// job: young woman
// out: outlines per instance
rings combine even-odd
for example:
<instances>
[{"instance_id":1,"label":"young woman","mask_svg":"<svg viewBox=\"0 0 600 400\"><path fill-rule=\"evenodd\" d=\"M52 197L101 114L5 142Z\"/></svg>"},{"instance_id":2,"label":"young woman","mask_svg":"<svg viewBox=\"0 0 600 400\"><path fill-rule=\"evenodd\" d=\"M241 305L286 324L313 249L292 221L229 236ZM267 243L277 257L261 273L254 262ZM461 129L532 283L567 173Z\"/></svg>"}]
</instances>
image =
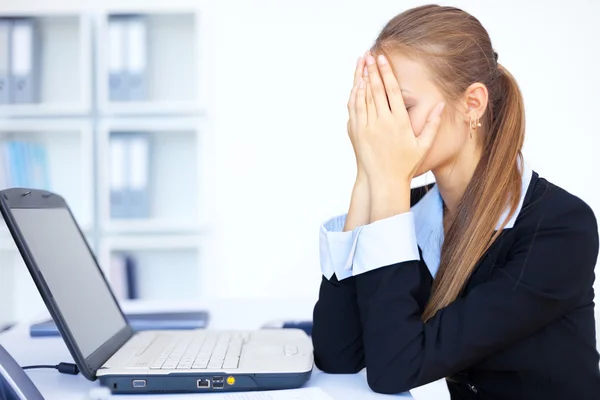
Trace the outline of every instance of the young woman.
<instances>
[{"instance_id":1,"label":"young woman","mask_svg":"<svg viewBox=\"0 0 600 400\"><path fill-rule=\"evenodd\" d=\"M398 393L445 377L453 399L600 399L599 355L596 349L593 282L599 246L597 223L593 212L583 201L537 175L521 158L525 126L523 99L513 76L499 64L487 33L476 18L459 9L432 5L409 10L389 21L368 53L359 60L349 103L348 132L354 148L358 171L348 214L328 221L321 228L321 262L324 275L314 313L313 338L316 366L328 373L355 373L366 367L368 385L378 393ZM411 178L432 170L437 182L428 188L410 189Z\"/></svg>"}]
</instances>

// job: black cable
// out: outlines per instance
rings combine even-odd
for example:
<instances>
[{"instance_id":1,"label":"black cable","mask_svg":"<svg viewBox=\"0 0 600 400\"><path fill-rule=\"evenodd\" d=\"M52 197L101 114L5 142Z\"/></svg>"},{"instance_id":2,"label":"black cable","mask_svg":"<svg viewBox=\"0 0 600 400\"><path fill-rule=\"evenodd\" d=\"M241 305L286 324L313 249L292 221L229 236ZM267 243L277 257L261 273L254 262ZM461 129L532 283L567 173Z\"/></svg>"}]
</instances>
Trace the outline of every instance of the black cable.
<instances>
[{"instance_id":1,"label":"black cable","mask_svg":"<svg viewBox=\"0 0 600 400\"><path fill-rule=\"evenodd\" d=\"M55 369L64 374L77 375L79 372L78 367L73 363L68 363L62 362L57 365L34 365L26 366L22 367L23 370L34 369Z\"/></svg>"}]
</instances>

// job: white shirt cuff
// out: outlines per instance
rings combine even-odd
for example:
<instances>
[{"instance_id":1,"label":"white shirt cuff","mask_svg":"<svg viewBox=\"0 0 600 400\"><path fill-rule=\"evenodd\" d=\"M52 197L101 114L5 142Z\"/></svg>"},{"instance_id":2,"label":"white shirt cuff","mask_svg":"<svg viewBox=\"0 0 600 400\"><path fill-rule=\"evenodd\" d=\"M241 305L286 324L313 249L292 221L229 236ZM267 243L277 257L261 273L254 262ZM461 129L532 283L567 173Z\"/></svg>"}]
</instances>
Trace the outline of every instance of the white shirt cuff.
<instances>
[{"instance_id":1,"label":"white shirt cuff","mask_svg":"<svg viewBox=\"0 0 600 400\"><path fill-rule=\"evenodd\" d=\"M352 231L342 232L347 215L343 215L332 218L321 226L320 235L320 257L322 273L326 279L330 279L335 274L338 280L344 279L383 267L402 262L420 259L415 232L414 216L411 211L356 228Z\"/></svg>"},{"instance_id":2,"label":"white shirt cuff","mask_svg":"<svg viewBox=\"0 0 600 400\"><path fill-rule=\"evenodd\" d=\"M321 226L320 233L320 256L321 268L323 275L326 279L330 279L335 273L338 280L343 279L342 276L346 277L352 275L347 275L347 272L343 271L341 267L346 265L349 257L353 239L353 232L349 231L345 232L343 230L346 221L347 213L330 219Z\"/></svg>"},{"instance_id":3,"label":"white shirt cuff","mask_svg":"<svg viewBox=\"0 0 600 400\"><path fill-rule=\"evenodd\" d=\"M353 258L352 272L354 276L380 268L403 262L415 260L420 260L418 246L415 231L415 226L414 217L412 212L405 212L364 226L360 232Z\"/></svg>"}]
</instances>

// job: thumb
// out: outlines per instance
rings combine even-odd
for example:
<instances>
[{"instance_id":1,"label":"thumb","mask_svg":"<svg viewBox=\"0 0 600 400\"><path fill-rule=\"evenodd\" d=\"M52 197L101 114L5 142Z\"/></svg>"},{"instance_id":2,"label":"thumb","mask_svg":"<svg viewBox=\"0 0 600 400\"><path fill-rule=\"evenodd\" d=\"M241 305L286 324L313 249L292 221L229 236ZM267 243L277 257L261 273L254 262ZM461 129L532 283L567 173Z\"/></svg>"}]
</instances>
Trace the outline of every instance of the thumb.
<instances>
[{"instance_id":1,"label":"thumb","mask_svg":"<svg viewBox=\"0 0 600 400\"><path fill-rule=\"evenodd\" d=\"M431 112L423 129L421 133L418 138L418 145L424 153L428 152L432 145L439 128L441 120L441 115L445 107L445 102L439 102L436 106Z\"/></svg>"}]
</instances>

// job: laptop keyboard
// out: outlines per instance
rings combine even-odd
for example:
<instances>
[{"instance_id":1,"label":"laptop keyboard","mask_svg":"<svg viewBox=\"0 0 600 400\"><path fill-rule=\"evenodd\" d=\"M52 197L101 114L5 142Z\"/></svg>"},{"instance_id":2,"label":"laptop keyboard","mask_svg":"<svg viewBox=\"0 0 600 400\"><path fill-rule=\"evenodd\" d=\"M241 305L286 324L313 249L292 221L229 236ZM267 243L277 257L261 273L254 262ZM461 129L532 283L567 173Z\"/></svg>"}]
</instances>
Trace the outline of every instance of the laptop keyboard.
<instances>
[{"instance_id":1,"label":"laptop keyboard","mask_svg":"<svg viewBox=\"0 0 600 400\"><path fill-rule=\"evenodd\" d=\"M188 334L168 335L158 335L154 337L146 344L138 345L134 364L128 367L132 368L169 369L237 369L244 344L250 339L250 333L211 333L194 331Z\"/></svg>"}]
</instances>

